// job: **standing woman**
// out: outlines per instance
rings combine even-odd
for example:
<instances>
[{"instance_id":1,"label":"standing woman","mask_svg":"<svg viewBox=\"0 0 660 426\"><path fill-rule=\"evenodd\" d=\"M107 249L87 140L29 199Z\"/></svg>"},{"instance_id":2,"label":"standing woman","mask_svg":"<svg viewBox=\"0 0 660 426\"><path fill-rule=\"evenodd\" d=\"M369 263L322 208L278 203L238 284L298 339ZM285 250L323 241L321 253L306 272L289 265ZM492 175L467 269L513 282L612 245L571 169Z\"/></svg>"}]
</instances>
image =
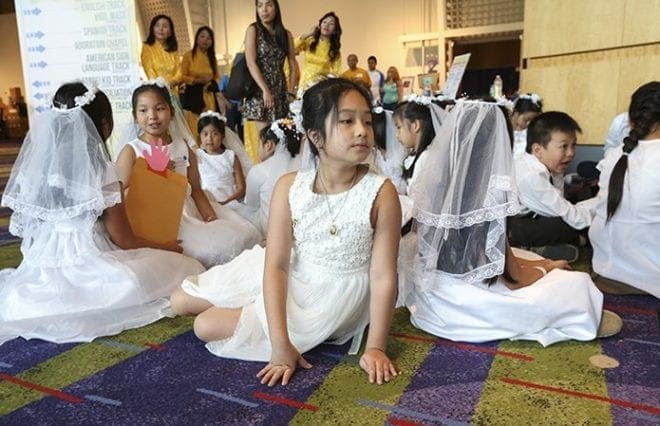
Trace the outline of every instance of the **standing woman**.
<instances>
[{"instance_id":1,"label":"standing woman","mask_svg":"<svg viewBox=\"0 0 660 426\"><path fill-rule=\"evenodd\" d=\"M157 15L151 21L149 28L149 33L146 41L144 42L141 54L141 62L148 79L153 79L160 77L166 80L172 90L176 93L176 88L180 82L181 78L181 74L178 51L178 43L176 38L172 19L166 15Z\"/></svg>"},{"instance_id":2,"label":"standing woman","mask_svg":"<svg viewBox=\"0 0 660 426\"><path fill-rule=\"evenodd\" d=\"M278 0L256 0L256 21L247 28L245 40L245 54L248 68L251 75L260 89L260 92L245 100L244 109L244 117L255 122L258 131L267 126L271 122L286 116L288 111L287 92L287 86L283 67L285 59L288 59L288 64L291 71L289 77L291 88L297 79L297 70L292 35L283 25Z\"/></svg>"},{"instance_id":3,"label":"standing woman","mask_svg":"<svg viewBox=\"0 0 660 426\"><path fill-rule=\"evenodd\" d=\"M397 68L393 66L390 66L387 71L387 75L383 87L382 101L384 109L394 111L397 104L403 100L403 91L401 79Z\"/></svg>"},{"instance_id":4,"label":"standing woman","mask_svg":"<svg viewBox=\"0 0 660 426\"><path fill-rule=\"evenodd\" d=\"M333 12L328 12L322 16L318 24L311 31L296 38L295 43L296 54L303 52L305 61L302 72L298 88L303 91L311 85L324 78L329 74L339 76L341 69L341 57L340 50L341 44L340 40L342 31L338 16Z\"/></svg>"},{"instance_id":5,"label":"standing woman","mask_svg":"<svg viewBox=\"0 0 660 426\"><path fill-rule=\"evenodd\" d=\"M204 111L225 111L226 101L219 91L217 81L219 76L214 46L214 34L211 28L207 26L201 26L196 33L193 49L184 55L181 63L182 81L185 85L185 90L181 98L184 110L191 112L186 115L190 129L196 129L198 116Z\"/></svg>"}]
</instances>

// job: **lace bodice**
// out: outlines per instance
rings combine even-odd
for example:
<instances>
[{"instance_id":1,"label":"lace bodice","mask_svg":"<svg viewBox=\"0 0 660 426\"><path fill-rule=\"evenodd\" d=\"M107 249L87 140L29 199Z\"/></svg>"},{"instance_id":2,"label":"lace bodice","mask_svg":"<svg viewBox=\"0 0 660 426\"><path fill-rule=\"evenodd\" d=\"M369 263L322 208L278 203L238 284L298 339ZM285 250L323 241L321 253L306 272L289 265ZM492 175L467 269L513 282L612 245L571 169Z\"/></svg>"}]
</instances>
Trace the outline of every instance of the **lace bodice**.
<instances>
[{"instance_id":1,"label":"lace bodice","mask_svg":"<svg viewBox=\"0 0 660 426\"><path fill-rule=\"evenodd\" d=\"M312 188L315 175L315 170L298 173L290 189L289 198L293 224L293 246L295 254L301 259L334 270L350 270L366 266L370 259L373 240L373 231L370 220L371 208L377 194L385 179L373 173L368 173L349 191L330 195L313 193ZM333 222L336 228L334 235L330 232ZM332 220L336 213L336 220Z\"/></svg>"}]
</instances>

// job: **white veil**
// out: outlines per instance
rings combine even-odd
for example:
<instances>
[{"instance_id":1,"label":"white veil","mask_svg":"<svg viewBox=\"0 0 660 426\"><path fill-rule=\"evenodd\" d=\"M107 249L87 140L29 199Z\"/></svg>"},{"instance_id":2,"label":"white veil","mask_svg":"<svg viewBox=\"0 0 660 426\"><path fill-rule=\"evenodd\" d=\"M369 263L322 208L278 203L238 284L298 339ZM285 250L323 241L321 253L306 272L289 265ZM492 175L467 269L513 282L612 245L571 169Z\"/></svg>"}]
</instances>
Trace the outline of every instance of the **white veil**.
<instances>
[{"instance_id":1,"label":"white veil","mask_svg":"<svg viewBox=\"0 0 660 426\"><path fill-rule=\"evenodd\" d=\"M34 223L42 221L60 221L78 217L86 217L93 222L106 208L121 202L120 184L104 144L93 122L80 106L66 110L53 108L38 116L26 137L11 172L2 200L2 205L13 209L9 232L20 237L27 237L26 233L35 228Z\"/></svg>"},{"instance_id":2,"label":"white veil","mask_svg":"<svg viewBox=\"0 0 660 426\"><path fill-rule=\"evenodd\" d=\"M479 281L499 275L504 271L506 239L506 217L518 213L519 207L513 169L511 148L505 117L497 105L493 103L459 100L440 126L435 117L433 121L436 137L428 148L428 161L423 162L426 170L415 171L420 177L415 181L413 216L416 220L417 248L418 257L416 267L418 272L432 271L436 273L449 275L467 282Z\"/></svg>"}]
</instances>

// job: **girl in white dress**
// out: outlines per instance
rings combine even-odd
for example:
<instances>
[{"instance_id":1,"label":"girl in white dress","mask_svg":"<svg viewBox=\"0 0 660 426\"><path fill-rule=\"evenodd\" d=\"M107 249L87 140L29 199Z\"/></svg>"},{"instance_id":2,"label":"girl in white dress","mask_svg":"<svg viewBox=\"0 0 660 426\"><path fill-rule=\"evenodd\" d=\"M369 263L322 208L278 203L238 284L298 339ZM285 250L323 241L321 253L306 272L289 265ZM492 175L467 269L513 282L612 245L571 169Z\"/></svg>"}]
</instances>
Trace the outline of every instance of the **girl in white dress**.
<instances>
[{"instance_id":1,"label":"girl in white dress","mask_svg":"<svg viewBox=\"0 0 660 426\"><path fill-rule=\"evenodd\" d=\"M230 208L208 200L206 194L201 188L196 156L191 148L180 138L170 132L173 109L166 84L161 80L146 81L134 91L132 96L133 114L141 130L141 135L124 146L117 159L118 170L124 186L130 190L130 178L136 158L143 157L145 152L150 154L153 140L161 140L163 144L168 146L171 160L169 168L186 177L189 183L189 191L186 199L178 236L184 253L198 260L207 267L224 263L232 259L245 249L251 247L260 241L259 233L253 225Z\"/></svg>"},{"instance_id":2,"label":"girl in white dress","mask_svg":"<svg viewBox=\"0 0 660 426\"><path fill-rule=\"evenodd\" d=\"M649 293L660 298L660 192L658 188L660 173L658 166L660 162L660 82L655 81L646 84L637 89L632 97L628 114L631 128L628 136L624 138L623 145L610 150L600 164L600 188L596 213L589 231L589 236L594 250L593 255L594 282L602 291L621 294Z\"/></svg>"},{"instance_id":3,"label":"girl in white dress","mask_svg":"<svg viewBox=\"0 0 660 426\"><path fill-rule=\"evenodd\" d=\"M0 344L17 336L42 339L58 343L90 341L95 337L116 334L125 329L139 327L153 322L168 314L168 296L181 278L205 270L199 262L180 254L181 248L176 241L160 245L132 235L123 207L121 186L104 144L112 131L113 124L111 106L105 93L79 83L68 83L59 88L53 98L55 107L36 117L15 163L1 203L13 209L9 231L23 238L21 249L24 259L17 269L6 269L0 272Z\"/></svg>"},{"instance_id":4,"label":"girl in white dress","mask_svg":"<svg viewBox=\"0 0 660 426\"><path fill-rule=\"evenodd\" d=\"M357 353L364 327L370 323L366 347L359 364L368 373L370 382L383 383L398 374L385 352L396 292L396 260L400 230L400 210L394 186L362 164L371 152L373 141L369 95L362 87L344 79L331 79L316 84L305 93L303 99L303 122L309 142L308 147L318 159L318 168L284 175L276 185L271 202L266 250L256 247L242 254L229 264L214 268L201 275L188 278L172 296L174 311L180 314L197 314L194 331L212 353L223 357L269 362L258 374L261 382L271 385L288 383L297 366L312 367L301 354L325 341L340 344L353 339L350 353Z\"/></svg>"},{"instance_id":5,"label":"girl in white dress","mask_svg":"<svg viewBox=\"0 0 660 426\"><path fill-rule=\"evenodd\" d=\"M506 240L506 217L517 213L519 209L512 165L511 146L504 113L496 104L471 101L458 101L439 128L434 124L436 136L427 149L427 161L416 164L413 194L414 235L403 243L402 250L408 258L400 287L401 299L410 311L413 325L435 335L457 341L480 342L506 338L536 340L544 346L567 339L590 340L596 337L603 312L602 307L603 297L586 273L563 270L568 264L543 259L525 252L512 253ZM621 321L615 314L608 312L600 336L615 334L621 327Z\"/></svg>"},{"instance_id":6,"label":"girl in white dress","mask_svg":"<svg viewBox=\"0 0 660 426\"><path fill-rule=\"evenodd\" d=\"M534 93L524 93L519 95L514 105L511 115L511 122L514 134L513 151L514 158L517 158L526 152L527 140L527 129L531 121L537 116L543 112L542 109L543 105L540 96Z\"/></svg>"},{"instance_id":7,"label":"girl in white dress","mask_svg":"<svg viewBox=\"0 0 660 426\"><path fill-rule=\"evenodd\" d=\"M301 162L301 144L303 135L297 129L292 120L288 119L279 119L272 123L270 127L263 128L260 134L261 143L259 153L261 162L253 167L247 178L247 188L244 202L252 222L262 233L265 240L268 221L268 214L272 193L277 180L285 173L298 170Z\"/></svg>"},{"instance_id":8,"label":"girl in white dress","mask_svg":"<svg viewBox=\"0 0 660 426\"><path fill-rule=\"evenodd\" d=\"M241 163L233 151L225 147L223 142L225 137L225 126L226 118L215 112L208 111L201 114L197 123L199 138L201 149L197 150L199 172L202 189L206 191L210 200L224 205L234 201L241 201L245 195L245 179Z\"/></svg>"}]
</instances>

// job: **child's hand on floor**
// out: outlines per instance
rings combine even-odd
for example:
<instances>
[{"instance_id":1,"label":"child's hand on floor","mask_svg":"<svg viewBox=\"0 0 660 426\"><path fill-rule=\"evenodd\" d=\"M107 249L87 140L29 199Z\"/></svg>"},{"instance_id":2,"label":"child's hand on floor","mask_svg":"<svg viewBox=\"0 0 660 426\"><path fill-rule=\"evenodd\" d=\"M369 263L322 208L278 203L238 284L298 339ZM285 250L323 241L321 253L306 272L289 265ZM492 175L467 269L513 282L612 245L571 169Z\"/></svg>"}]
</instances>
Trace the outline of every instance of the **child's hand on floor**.
<instances>
[{"instance_id":1,"label":"child's hand on floor","mask_svg":"<svg viewBox=\"0 0 660 426\"><path fill-rule=\"evenodd\" d=\"M312 368L312 366L299 352L293 344L289 343L285 346L280 348L273 346L271 360L262 370L258 372L257 377L261 379L261 383L270 386L275 386L281 378L281 384L284 385L288 384L298 365L306 369Z\"/></svg>"},{"instance_id":2,"label":"child's hand on floor","mask_svg":"<svg viewBox=\"0 0 660 426\"><path fill-rule=\"evenodd\" d=\"M362 369L369 375L369 382L372 383L383 384L384 382L388 382L393 378L398 375L396 368L385 352L378 348L367 348L360 359L359 364Z\"/></svg>"}]
</instances>

